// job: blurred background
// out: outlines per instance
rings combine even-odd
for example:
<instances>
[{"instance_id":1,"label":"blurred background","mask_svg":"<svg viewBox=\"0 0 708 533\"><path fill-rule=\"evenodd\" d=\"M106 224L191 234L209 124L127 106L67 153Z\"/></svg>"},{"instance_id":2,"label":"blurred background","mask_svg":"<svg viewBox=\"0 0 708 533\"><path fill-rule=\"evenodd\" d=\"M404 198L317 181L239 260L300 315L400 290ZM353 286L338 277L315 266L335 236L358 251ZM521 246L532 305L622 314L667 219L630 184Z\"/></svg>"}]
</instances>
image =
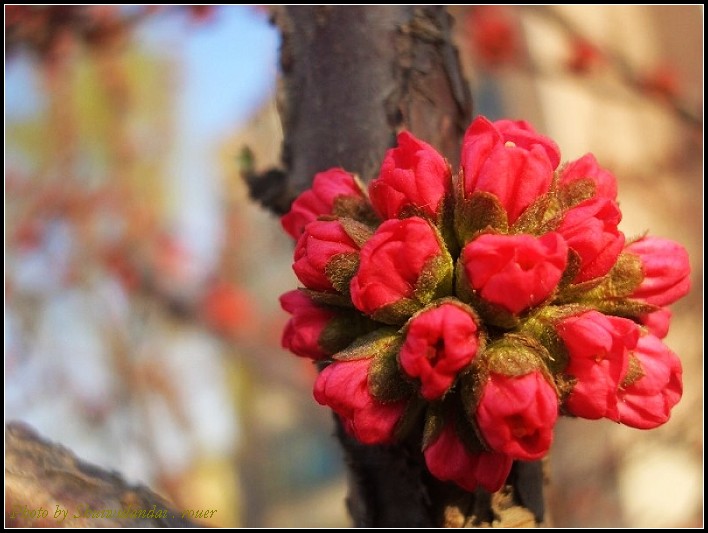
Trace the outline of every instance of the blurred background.
<instances>
[{"instance_id":1,"label":"blurred background","mask_svg":"<svg viewBox=\"0 0 708 533\"><path fill-rule=\"evenodd\" d=\"M279 35L263 6L5 6L5 420L21 419L90 462L122 472L129 481L146 483L183 508L219 509L206 523L212 526L347 526L345 473L328 412L311 399L314 367L280 349L280 333L287 319L277 297L298 284L290 269L292 245L276 219L250 201L240 176L239 153L248 145L259 171L278 165L282 135L274 101L278 70ZM693 269L692 292L674 307L673 326L666 341L684 363L684 396L667 425L647 433L606 422L560 421L549 462L551 518L555 526L701 526L703 513L703 219L703 6L566 6L544 7L454 6L455 35L478 115L526 119L559 143L565 161L590 151L618 177L623 231L630 237L646 232L677 240L689 249Z\"/></svg>"}]
</instances>

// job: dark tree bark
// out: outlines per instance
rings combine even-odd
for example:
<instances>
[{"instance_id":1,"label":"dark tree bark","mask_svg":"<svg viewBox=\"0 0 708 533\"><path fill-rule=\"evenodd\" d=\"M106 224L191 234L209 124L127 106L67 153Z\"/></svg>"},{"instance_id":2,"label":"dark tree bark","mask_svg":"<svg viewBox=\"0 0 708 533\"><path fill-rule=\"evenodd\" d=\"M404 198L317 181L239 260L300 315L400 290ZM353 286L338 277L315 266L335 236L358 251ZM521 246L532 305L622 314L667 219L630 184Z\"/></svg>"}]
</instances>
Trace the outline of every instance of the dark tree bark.
<instances>
[{"instance_id":1,"label":"dark tree bark","mask_svg":"<svg viewBox=\"0 0 708 533\"><path fill-rule=\"evenodd\" d=\"M182 517L182 513L172 509L166 501L145 487L126 483L117 473L104 470L80 460L66 448L46 441L28 426L17 422L7 423L5 434L5 524L9 527L130 527L138 528L153 527L199 527L192 522Z\"/></svg>"},{"instance_id":2,"label":"dark tree bark","mask_svg":"<svg viewBox=\"0 0 708 533\"><path fill-rule=\"evenodd\" d=\"M283 157L284 173L270 173L265 181L250 178L252 194L277 212L283 212L296 195L309 187L315 173L338 165L368 180L376 175L386 149L394 145L396 132L404 127L437 148L457 168L461 138L471 119L471 98L459 65L456 50L451 43L450 18L444 7L388 6L290 6L278 9L274 17L283 34L281 62L283 76L279 99L284 135ZM428 474L420 447L421 427L408 441L394 446L364 446L349 437L338 424L337 435L342 444L350 474L349 509L356 526L518 526L539 525L544 521L542 464L538 463L515 463L506 487L493 495L480 490L470 494L453 484L441 482Z\"/></svg>"}]
</instances>

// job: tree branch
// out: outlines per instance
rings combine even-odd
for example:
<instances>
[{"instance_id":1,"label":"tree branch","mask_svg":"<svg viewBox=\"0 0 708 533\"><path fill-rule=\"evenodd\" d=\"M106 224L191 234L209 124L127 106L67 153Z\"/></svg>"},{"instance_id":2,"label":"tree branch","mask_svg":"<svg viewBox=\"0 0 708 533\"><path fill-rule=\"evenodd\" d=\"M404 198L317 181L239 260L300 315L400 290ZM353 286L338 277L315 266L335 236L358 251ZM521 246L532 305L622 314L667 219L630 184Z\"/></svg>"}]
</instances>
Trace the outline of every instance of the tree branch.
<instances>
[{"instance_id":1,"label":"tree branch","mask_svg":"<svg viewBox=\"0 0 708 533\"><path fill-rule=\"evenodd\" d=\"M336 165L357 173L366 181L376 176L385 151L395 144L395 133L404 127L437 148L457 168L462 136L471 119L471 99L451 40L449 16L444 7L388 6L286 6L275 12L275 19L282 32L281 66L283 75L279 103L285 138L282 157L287 179L279 181L281 190L269 196L280 199L270 207L277 213L284 197L291 199L310 186L314 174ZM428 473L421 449L421 426L406 441L394 446L365 446L348 436L337 419L337 435L342 444L350 474L348 506L356 526L391 527L471 526L486 525L500 526L539 525L543 520L543 475L540 463L516 464L505 488L492 495L482 490L470 494L453 484L439 481ZM250 179L252 193L258 180Z\"/></svg>"},{"instance_id":2,"label":"tree branch","mask_svg":"<svg viewBox=\"0 0 708 533\"><path fill-rule=\"evenodd\" d=\"M5 445L5 477L6 527L199 527L171 509L167 502L144 486L127 484L117 473L106 471L79 459L69 450L59 445L48 442L27 425L16 422L6 424Z\"/></svg>"}]
</instances>

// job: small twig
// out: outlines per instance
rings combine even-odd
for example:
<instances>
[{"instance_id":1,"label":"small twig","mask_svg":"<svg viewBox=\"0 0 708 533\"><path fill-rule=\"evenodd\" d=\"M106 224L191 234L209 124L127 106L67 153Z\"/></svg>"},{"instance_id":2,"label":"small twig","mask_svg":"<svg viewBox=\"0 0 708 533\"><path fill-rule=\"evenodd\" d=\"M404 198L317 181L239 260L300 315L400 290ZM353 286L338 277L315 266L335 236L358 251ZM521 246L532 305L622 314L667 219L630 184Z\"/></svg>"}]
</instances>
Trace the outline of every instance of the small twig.
<instances>
[{"instance_id":1,"label":"small twig","mask_svg":"<svg viewBox=\"0 0 708 533\"><path fill-rule=\"evenodd\" d=\"M645 91L644 82L637 72L621 54L607 46L599 46L586 36L569 20L556 10L546 6L522 6L526 10L543 16L554 23L571 37L592 43L601 53L606 60L606 64L611 68L622 82L628 87L640 94ZM703 125L702 117L693 110L693 106L675 96L665 95L663 99L666 104L676 115L680 119L692 128L702 129Z\"/></svg>"}]
</instances>

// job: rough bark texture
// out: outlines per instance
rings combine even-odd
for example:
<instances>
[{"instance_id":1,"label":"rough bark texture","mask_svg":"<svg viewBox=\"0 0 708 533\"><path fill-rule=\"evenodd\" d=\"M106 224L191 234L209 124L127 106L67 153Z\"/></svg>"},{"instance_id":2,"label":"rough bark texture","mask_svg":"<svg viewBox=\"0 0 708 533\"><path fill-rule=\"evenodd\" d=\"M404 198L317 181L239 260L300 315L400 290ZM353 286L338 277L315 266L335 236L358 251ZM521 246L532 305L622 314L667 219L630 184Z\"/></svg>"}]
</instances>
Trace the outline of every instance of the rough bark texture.
<instances>
[{"instance_id":1,"label":"rough bark texture","mask_svg":"<svg viewBox=\"0 0 708 533\"><path fill-rule=\"evenodd\" d=\"M171 509L167 502L145 487L127 484L118 474L106 471L80 460L66 448L46 441L27 425L15 422L7 424L5 436L5 525L12 527L199 527L181 517L181 513ZM119 510L128 511L128 516L115 516ZM140 510L145 511L145 517L141 514ZM131 510L137 511L133 517Z\"/></svg>"},{"instance_id":2,"label":"rough bark texture","mask_svg":"<svg viewBox=\"0 0 708 533\"><path fill-rule=\"evenodd\" d=\"M249 180L253 195L278 213L299 193L309 187L315 173L337 165L359 174L366 182L376 175L385 151L395 143L395 133L403 127L438 148L456 168L462 135L471 118L471 100L451 40L449 16L443 7L389 6L291 6L278 9L274 16L283 33L281 56L283 77L279 100L284 133L283 162L285 173L269 183L260 182L260 191L270 189L268 198L254 190L258 180ZM453 484L440 482L427 472L420 448L420 434L411 436L410 440L395 446L363 446L348 436L338 424L337 435L342 444L350 474L349 508L355 525L380 527L473 526L487 525L511 527L540 525L543 521L543 471L540 463L516 463L507 486L498 493L490 495L482 490L469 494Z\"/></svg>"}]
</instances>

